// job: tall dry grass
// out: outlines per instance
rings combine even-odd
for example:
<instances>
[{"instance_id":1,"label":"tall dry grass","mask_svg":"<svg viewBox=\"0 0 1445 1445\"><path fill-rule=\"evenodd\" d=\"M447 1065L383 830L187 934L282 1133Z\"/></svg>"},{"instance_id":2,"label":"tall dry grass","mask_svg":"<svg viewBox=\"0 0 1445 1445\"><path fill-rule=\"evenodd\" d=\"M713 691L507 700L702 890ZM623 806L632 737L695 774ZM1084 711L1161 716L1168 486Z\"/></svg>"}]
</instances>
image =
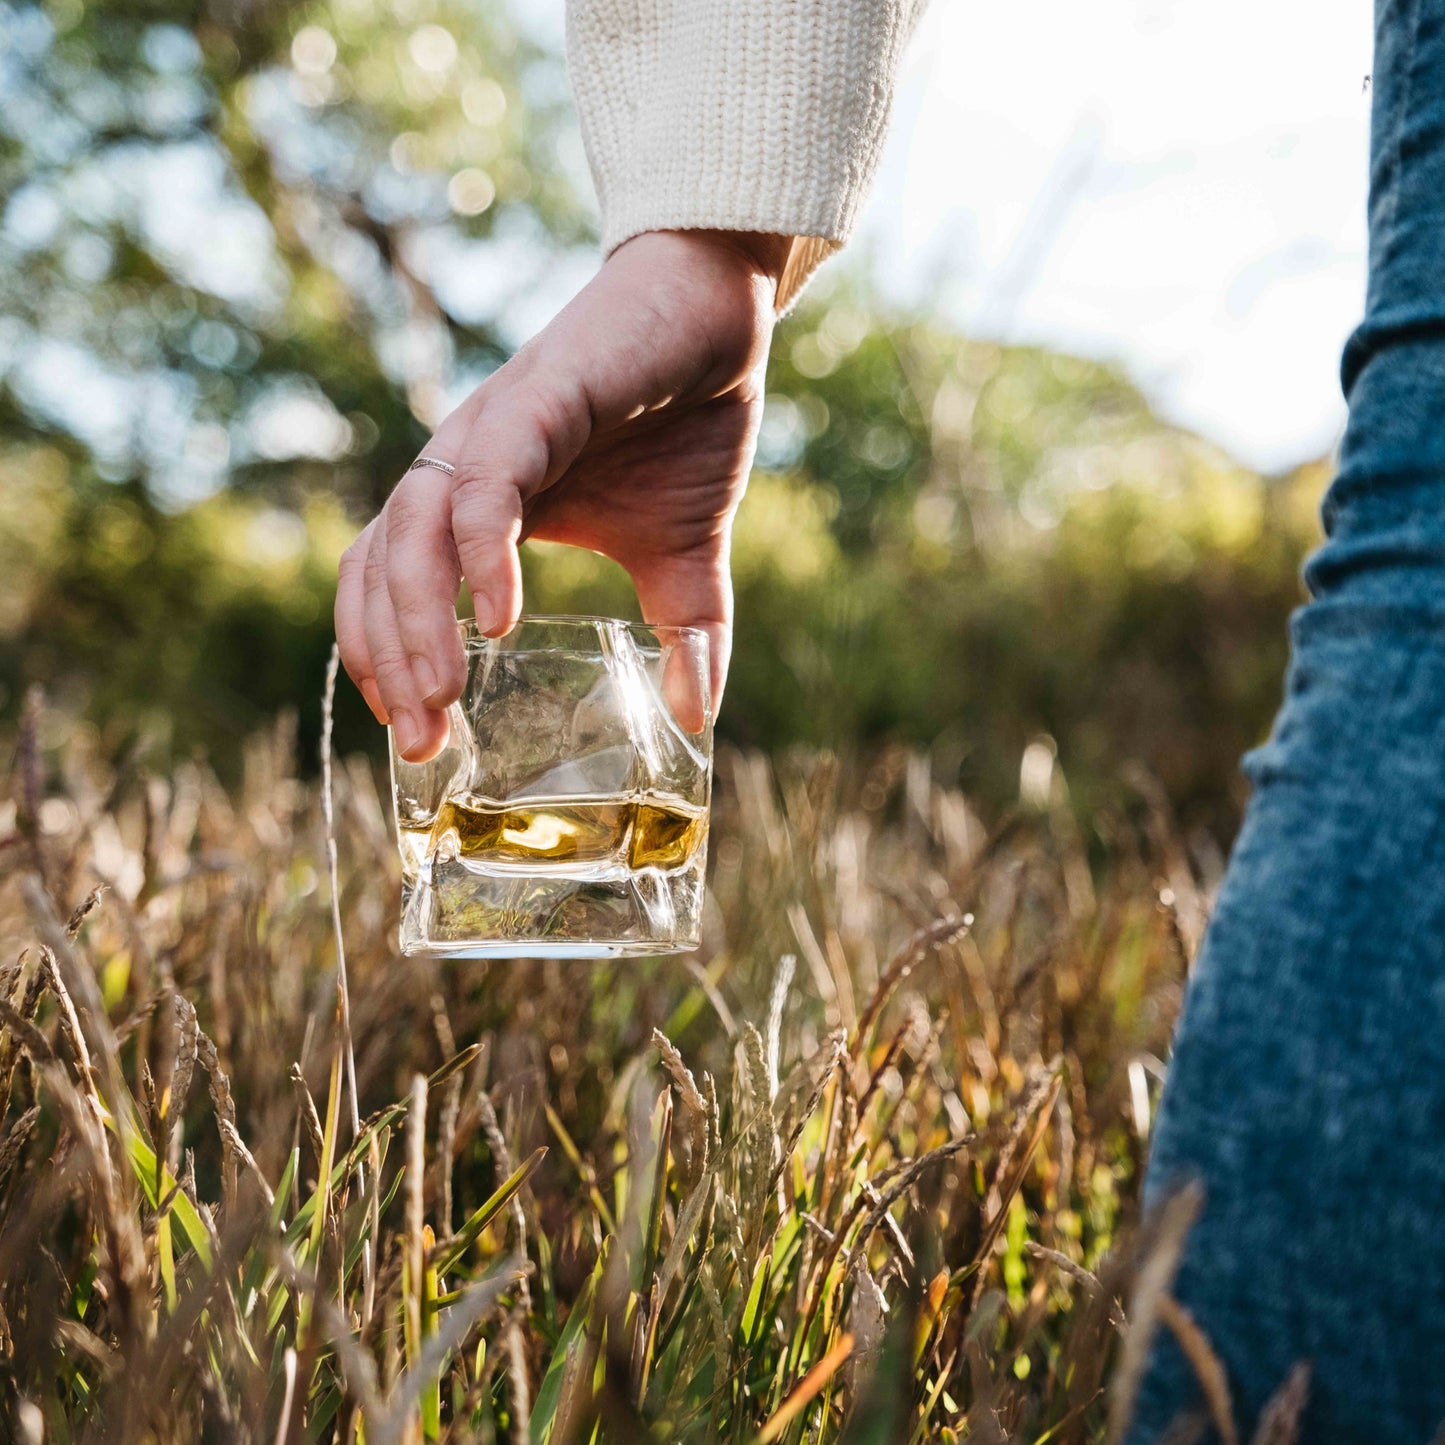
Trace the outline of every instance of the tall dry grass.
<instances>
[{"instance_id":1,"label":"tall dry grass","mask_svg":"<svg viewBox=\"0 0 1445 1445\"><path fill-rule=\"evenodd\" d=\"M1087 1442L1122 1432L1149 1333L1169 1327L1197 1360L1220 1432L1233 1439L1223 1375L1166 1288L1192 1200L1165 1219L1121 1346L1141 1165L1171 1023L1203 914L1191 863L1150 799L1081 833L1064 807L1047 805L986 825L915 756L890 752L848 770L825 758L722 758L706 947L685 962L447 964L399 957L394 946L399 880L388 807L365 760L339 762L334 779L335 896L320 790L298 779L290 729L255 739L233 792L197 761L156 777L139 756L107 761L91 734L31 704L17 741L0 839L0 1437L24 1441L414 1441ZM340 981L333 906L348 965Z\"/></svg>"}]
</instances>

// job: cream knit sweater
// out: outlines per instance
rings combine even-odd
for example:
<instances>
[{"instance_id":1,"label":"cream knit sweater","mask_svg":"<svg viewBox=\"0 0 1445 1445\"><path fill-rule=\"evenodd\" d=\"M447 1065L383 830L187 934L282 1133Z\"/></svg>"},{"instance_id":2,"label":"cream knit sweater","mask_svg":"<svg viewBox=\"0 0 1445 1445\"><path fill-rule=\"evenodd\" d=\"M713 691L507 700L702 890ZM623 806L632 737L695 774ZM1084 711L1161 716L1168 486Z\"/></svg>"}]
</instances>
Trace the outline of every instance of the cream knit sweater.
<instances>
[{"instance_id":1,"label":"cream knit sweater","mask_svg":"<svg viewBox=\"0 0 1445 1445\"><path fill-rule=\"evenodd\" d=\"M880 156L900 54L924 0L568 0L568 55L585 144L600 202L605 253L644 230L703 228L771 232L795 238L776 302L784 310L819 263L845 243Z\"/></svg>"}]
</instances>

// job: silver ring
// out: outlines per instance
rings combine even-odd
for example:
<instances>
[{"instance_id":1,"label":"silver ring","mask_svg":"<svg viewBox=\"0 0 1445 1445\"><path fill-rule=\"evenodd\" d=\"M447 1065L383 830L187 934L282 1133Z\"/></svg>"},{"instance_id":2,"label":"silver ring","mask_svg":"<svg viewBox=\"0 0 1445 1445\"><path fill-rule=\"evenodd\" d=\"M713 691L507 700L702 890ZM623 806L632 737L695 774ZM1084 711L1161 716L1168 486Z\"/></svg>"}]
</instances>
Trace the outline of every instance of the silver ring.
<instances>
[{"instance_id":1,"label":"silver ring","mask_svg":"<svg viewBox=\"0 0 1445 1445\"><path fill-rule=\"evenodd\" d=\"M452 464L441 459L423 455L416 458L407 469L408 472L425 467L435 468L451 476L456 475L456 467Z\"/></svg>"}]
</instances>

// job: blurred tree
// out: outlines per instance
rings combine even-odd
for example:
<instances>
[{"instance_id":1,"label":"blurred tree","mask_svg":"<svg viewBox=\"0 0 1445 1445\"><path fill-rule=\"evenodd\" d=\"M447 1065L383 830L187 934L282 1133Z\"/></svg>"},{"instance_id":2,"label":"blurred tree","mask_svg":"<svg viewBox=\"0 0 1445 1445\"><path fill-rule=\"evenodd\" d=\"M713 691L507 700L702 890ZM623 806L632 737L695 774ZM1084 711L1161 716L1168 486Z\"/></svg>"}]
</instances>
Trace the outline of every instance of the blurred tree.
<instances>
[{"instance_id":1,"label":"blurred tree","mask_svg":"<svg viewBox=\"0 0 1445 1445\"><path fill-rule=\"evenodd\" d=\"M1215 447L1156 418L1133 386L1110 367L1040 350L969 342L929 324L880 321L846 285L817 294L789 321L775 350L756 475L737 533L738 636L724 730L753 743L802 740L842 749L890 737L933 748L937 769L996 804L1018 795L1020 758L1029 741L1045 736L1086 809L1141 763L1191 818L1227 835L1242 801L1237 758L1262 737L1278 701L1287 652L1286 616L1300 598L1299 565L1315 537L1324 463L1272 480L1245 471ZM556 556L545 575L554 594L566 577L570 608L627 607L626 589L600 562Z\"/></svg>"},{"instance_id":2,"label":"blurred tree","mask_svg":"<svg viewBox=\"0 0 1445 1445\"><path fill-rule=\"evenodd\" d=\"M581 168L559 55L527 38L503 6L444 0L342 0L291 7L234 0L59 0L29 5L0 0L0 459L11 492L27 468L76 494L62 527L70 553L56 559L56 589L85 554L108 568L112 583L152 560L165 515L231 486L303 514L317 499L340 498L359 517L372 511L450 402L502 361L527 323L524 305L588 231L572 183ZM184 588L95 614L102 631L151 609L161 630L205 609ZM253 696L274 708L297 681L282 652L258 669L254 638L245 649ZM117 557L104 525L125 509L137 550ZM154 666L181 682L184 648L152 648ZM99 664L95 697L115 697L119 680ZM69 612L102 599L83 585L66 593ZM174 551L191 532L178 520L165 544ZM78 660L69 640L46 670ZM159 577L141 570L135 590L159 589Z\"/></svg>"},{"instance_id":3,"label":"blurred tree","mask_svg":"<svg viewBox=\"0 0 1445 1445\"><path fill-rule=\"evenodd\" d=\"M190 501L232 483L297 497L319 489L374 506L453 394L499 363L508 350L502 303L526 284L525 253L537 278L563 247L586 239L560 142L572 134L558 56L524 39L506 10L450 0L345 0L294 7L215 0L53 0L47 5L18 5L0 2L0 404L8 433L53 436L107 480L140 480L163 505Z\"/></svg>"},{"instance_id":4,"label":"blurred tree","mask_svg":"<svg viewBox=\"0 0 1445 1445\"><path fill-rule=\"evenodd\" d=\"M24 681L37 678L120 735L139 727L234 760L242 736L281 706L299 704L312 737L337 555L448 406L507 355L592 266L581 156L559 53L531 10L448 0L323 0L293 8L235 0L0 0L0 667L0 715L13 712ZM755 480L736 532L739 636L723 732L749 743L855 746L893 737L933 747L938 768L998 803L1018 795L1020 753L1046 734L1084 806L1136 759L1187 809L1225 832L1233 816L1236 756L1262 733L1277 697L1288 613L1322 472L1268 482L1152 416L1138 392L1110 368L1036 350L967 342L930 324L879 317L846 277L819 285L778 335ZM530 604L541 610L636 611L624 578L600 558L536 547L527 560ZM340 717L342 746L381 741L347 688Z\"/></svg>"}]
</instances>

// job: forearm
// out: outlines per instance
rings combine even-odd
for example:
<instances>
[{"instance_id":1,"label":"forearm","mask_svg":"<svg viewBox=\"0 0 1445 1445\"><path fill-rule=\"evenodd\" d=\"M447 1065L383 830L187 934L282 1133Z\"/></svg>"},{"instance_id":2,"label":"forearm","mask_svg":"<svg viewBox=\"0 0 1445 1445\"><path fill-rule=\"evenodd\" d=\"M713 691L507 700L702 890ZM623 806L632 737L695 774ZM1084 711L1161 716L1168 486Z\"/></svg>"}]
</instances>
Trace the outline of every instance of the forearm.
<instances>
[{"instance_id":1,"label":"forearm","mask_svg":"<svg viewBox=\"0 0 1445 1445\"><path fill-rule=\"evenodd\" d=\"M778 291L779 309L788 304L817 265L846 241L875 171L885 133L900 55L920 6L919 0L568 0L568 49L581 122L602 211L604 250L648 229L703 229L763 233L790 238Z\"/></svg>"}]
</instances>

